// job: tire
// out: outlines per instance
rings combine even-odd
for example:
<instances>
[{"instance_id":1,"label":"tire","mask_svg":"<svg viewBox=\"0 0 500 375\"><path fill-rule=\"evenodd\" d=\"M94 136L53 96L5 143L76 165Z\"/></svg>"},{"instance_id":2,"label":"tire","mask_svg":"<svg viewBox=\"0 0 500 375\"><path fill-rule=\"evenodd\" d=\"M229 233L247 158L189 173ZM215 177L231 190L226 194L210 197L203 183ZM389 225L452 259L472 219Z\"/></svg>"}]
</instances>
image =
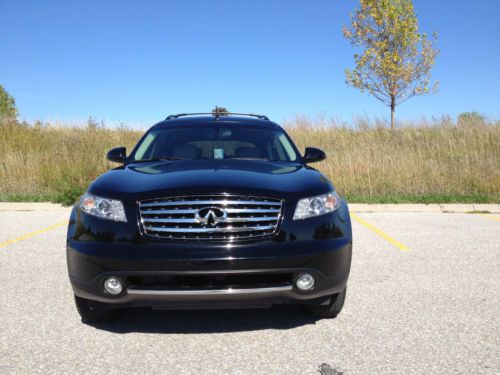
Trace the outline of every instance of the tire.
<instances>
[{"instance_id":1,"label":"tire","mask_svg":"<svg viewBox=\"0 0 500 375\"><path fill-rule=\"evenodd\" d=\"M345 301L346 295L346 288L342 292L332 295L329 305L315 305L307 306L309 313L315 317L320 319L327 318L335 318L341 311L343 307Z\"/></svg>"},{"instance_id":2,"label":"tire","mask_svg":"<svg viewBox=\"0 0 500 375\"><path fill-rule=\"evenodd\" d=\"M83 323L96 323L105 322L113 320L116 316L116 310L108 309L100 309L92 306L91 301L77 296L75 294L75 302L77 310L81 318Z\"/></svg>"}]
</instances>

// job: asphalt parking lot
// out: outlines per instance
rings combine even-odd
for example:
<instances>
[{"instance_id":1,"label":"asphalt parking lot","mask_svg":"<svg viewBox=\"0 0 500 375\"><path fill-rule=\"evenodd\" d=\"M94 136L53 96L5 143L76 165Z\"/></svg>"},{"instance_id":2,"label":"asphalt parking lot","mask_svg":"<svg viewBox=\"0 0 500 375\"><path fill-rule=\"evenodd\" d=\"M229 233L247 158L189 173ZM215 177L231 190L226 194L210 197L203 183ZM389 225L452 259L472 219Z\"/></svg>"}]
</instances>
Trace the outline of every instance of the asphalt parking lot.
<instances>
[{"instance_id":1,"label":"asphalt parking lot","mask_svg":"<svg viewBox=\"0 0 500 375\"><path fill-rule=\"evenodd\" d=\"M500 215L428 213L357 213L354 222L354 254L346 304L338 319L315 321L296 307L278 307L262 310L208 311L169 311L129 310L117 322L96 326L82 324L74 306L72 292L67 278L65 258L65 224L69 211L1 211L0 218L0 374L65 373L219 374L224 373L249 374L498 374L500 370Z\"/></svg>"}]
</instances>

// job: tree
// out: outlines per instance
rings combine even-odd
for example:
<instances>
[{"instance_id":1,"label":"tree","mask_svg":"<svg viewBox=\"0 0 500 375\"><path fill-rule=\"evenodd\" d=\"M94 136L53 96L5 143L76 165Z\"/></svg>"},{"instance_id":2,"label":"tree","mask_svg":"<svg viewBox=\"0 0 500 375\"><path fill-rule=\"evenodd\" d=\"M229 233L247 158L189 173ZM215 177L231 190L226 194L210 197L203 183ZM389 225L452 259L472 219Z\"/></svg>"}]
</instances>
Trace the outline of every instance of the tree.
<instances>
[{"instance_id":1,"label":"tree","mask_svg":"<svg viewBox=\"0 0 500 375\"><path fill-rule=\"evenodd\" d=\"M465 126L484 125L486 124L486 120L485 116L480 113L476 111L472 111L474 112L464 112L459 115L457 119L457 125L460 126Z\"/></svg>"},{"instance_id":2,"label":"tree","mask_svg":"<svg viewBox=\"0 0 500 375\"><path fill-rule=\"evenodd\" d=\"M18 112L16 107L14 98L4 89L2 85L0 85L0 118L16 118Z\"/></svg>"},{"instance_id":3,"label":"tree","mask_svg":"<svg viewBox=\"0 0 500 375\"><path fill-rule=\"evenodd\" d=\"M362 55L354 54L355 66L354 70L346 69L345 73L347 85L360 89L362 92L367 91L376 98L391 108L391 128L395 128L395 110L397 105L416 95L422 95L437 91L437 82L429 90L430 72L439 51L433 47L437 38L435 33L432 39L428 39L426 34L419 33L417 17L411 0L360 0L360 7L352 14L350 27L344 26L343 33L353 46L363 48Z\"/></svg>"}]
</instances>

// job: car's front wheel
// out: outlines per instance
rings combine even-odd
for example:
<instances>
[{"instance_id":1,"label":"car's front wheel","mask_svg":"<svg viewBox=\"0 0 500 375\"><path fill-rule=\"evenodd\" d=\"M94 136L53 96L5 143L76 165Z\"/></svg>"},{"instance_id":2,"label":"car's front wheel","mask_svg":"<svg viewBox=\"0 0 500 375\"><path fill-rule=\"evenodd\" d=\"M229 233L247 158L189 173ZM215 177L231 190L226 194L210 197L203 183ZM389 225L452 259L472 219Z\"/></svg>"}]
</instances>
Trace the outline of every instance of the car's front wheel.
<instances>
[{"instance_id":1,"label":"car's front wheel","mask_svg":"<svg viewBox=\"0 0 500 375\"><path fill-rule=\"evenodd\" d=\"M75 302L77 310L80 315L83 322L93 323L97 323L109 321L116 317L116 310L98 308L92 305L90 300L79 297L75 295Z\"/></svg>"},{"instance_id":2,"label":"car's front wheel","mask_svg":"<svg viewBox=\"0 0 500 375\"><path fill-rule=\"evenodd\" d=\"M329 305L313 305L307 306L309 312L314 316L318 318L335 318L341 311L343 307L345 301L346 295L346 288L342 292L332 295Z\"/></svg>"}]
</instances>

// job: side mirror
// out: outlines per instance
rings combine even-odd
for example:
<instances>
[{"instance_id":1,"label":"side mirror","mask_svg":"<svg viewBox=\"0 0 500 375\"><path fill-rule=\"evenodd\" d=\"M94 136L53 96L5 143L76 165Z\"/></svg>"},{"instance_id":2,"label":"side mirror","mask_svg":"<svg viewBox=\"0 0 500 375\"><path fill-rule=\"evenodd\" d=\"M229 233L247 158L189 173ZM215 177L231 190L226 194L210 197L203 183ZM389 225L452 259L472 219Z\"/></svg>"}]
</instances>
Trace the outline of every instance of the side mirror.
<instances>
[{"instance_id":1,"label":"side mirror","mask_svg":"<svg viewBox=\"0 0 500 375\"><path fill-rule=\"evenodd\" d=\"M127 158L126 153L126 148L124 147L118 147L111 149L107 154L107 159L113 162L119 163L123 163L125 162Z\"/></svg>"},{"instance_id":2,"label":"side mirror","mask_svg":"<svg viewBox=\"0 0 500 375\"><path fill-rule=\"evenodd\" d=\"M308 147L305 149L305 153L303 159L303 160L305 164L321 161L327 158L325 152L318 148L312 147Z\"/></svg>"}]
</instances>

